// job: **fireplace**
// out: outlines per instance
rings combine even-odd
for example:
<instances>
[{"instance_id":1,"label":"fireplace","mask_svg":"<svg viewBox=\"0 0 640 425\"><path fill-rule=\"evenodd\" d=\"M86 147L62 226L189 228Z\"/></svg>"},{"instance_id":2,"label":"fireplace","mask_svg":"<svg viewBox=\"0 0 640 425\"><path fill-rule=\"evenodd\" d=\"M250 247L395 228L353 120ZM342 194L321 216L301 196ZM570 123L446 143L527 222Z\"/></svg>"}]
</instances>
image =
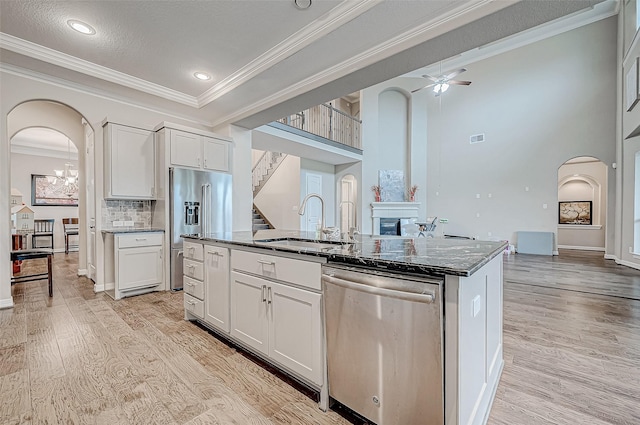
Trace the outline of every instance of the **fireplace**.
<instances>
[{"instance_id":1,"label":"fireplace","mask_svg":"<svg viewBox=\"0 0 640 425\"><path fill-rule=\"evenodd\" d=\"M410 219L418 219L418 210L421 204L417 202L371 202L373 224L371 232L375 235L383 235L387 234L399 235L402 225Z\"/></svg>"}]
</instances>

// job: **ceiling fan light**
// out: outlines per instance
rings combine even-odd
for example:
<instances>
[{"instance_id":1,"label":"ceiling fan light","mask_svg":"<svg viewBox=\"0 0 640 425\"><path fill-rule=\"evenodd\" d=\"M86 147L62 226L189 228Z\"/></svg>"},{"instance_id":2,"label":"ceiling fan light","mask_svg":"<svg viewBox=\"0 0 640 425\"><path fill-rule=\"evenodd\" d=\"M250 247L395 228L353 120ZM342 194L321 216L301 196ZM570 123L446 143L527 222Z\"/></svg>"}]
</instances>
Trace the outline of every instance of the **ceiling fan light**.
<instances>
[{"instance_id":1,"label":"ceiling fan light","mask_svg":"<svg viewBox=\"0 0 640 425\"><path fill-rule=\"evenodd\" d=\"M75 184L76 182L76 177L69 176L68 178L67 176L67 180L68 184Z\"/></svg>"},{"instance_id":2,"label":"ceiling fan light","mask_svg":"<svg viewBox=\"0 0 640 425\"><path fill-rule=\"evenodd\" d=\"M440 88L441 93L442 92L444 92L449 88L449 84L445 83L443 83Z\"/></svg>"},{"instance_id":3,"label":"ceiling fan light","mask_svg":"<svg viewBox=\"0 0 640 425\"><path fill-rule=\"evenodd\" d=\"M64 173L64 170L54 170L54 172L57 178L58 177L63 177Z\"/></svg>"},{"instance_id":4,"label":"ceiling fan light","mask_svg":"<svg viewBox=\"0 0 640 425\"><path fill-rule=\"evenodd\" d=\"M436 84L433 89L433 90L435 93L439 93L441 89L442 85L440 84Z\"/></svg>"}]
</instances>

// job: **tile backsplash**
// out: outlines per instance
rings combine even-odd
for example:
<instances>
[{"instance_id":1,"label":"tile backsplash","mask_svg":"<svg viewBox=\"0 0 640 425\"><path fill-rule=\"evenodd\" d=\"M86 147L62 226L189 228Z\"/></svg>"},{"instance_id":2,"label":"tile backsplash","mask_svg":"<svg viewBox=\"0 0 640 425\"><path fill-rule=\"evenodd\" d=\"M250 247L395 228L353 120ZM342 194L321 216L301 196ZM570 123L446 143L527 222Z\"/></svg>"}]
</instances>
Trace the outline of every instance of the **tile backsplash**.
<instances>
[{"instance_id":1,"label":"tile backsplash","mask_svg":"<svg viewBox=\"0 0 640 425\"><path fill-rule=\"evenodd\" d=\"M113 228L113 221L134 221L134 228L150 228L152 221L152 201L148 200L102 200L102 228Z\"/></svg>"}]
</instances>

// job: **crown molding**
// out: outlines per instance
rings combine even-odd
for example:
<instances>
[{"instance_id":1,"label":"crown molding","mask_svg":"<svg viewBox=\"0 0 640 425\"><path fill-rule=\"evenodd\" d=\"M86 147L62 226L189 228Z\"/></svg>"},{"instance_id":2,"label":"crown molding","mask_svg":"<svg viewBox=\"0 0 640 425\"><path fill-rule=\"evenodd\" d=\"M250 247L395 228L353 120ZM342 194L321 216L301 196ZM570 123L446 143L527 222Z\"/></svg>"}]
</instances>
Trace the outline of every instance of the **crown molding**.
<instances>
[{"instance_id":1,"label":"crown molding","mask_svg":"<svg viewBox=\"0 0 640 425\"><path fill-rule=\"evenodd\" d=\"M78 161L78 154L76 153L71 155L69 159L69 155L65 152L44 147L42 145L38 146L27 144L19 144L12 142L10 150L12 154L21 154L33 156L40 156L44 157L61 159L67 161Z\"/></svg>"},{"instance_id":2,"label":"crown molding","mask_svg":"<svg viewBox=\"0 0 640 425\"><path fill-rule=\"evenodd\" d=\"M404 75L403 77L419 77L423 74L440 74L440 67L444 70L455 69L537 42L616 15L619 13L619 0L606 0L593 6L587 11L579 11L513 35L465 52L450 59L444 60L433 66L425 67Z\"/></svg>"},{"instance_id":3,"label":"crown molding","mask_svg":"<svg viewBox=\"0 0 640 425\"><path fill-rule=\"evenodd\" d=\"M451 10L447 14L426 22L351 58L288 87L281 91L265 98L261 101L248 106L234 113L218 119L213 123L214 127L232 121L245 114L249 114L257 108L267 108L273 106L284 98L294 97L311 88L316 87L388 57L445 33L453 29L466 24L518 2L518 0L512 0L497 2L490 0L477 0Z\"/></svg>"},{"instance_id":4,"label":"crown molding","mask_svg":"<svg viewBox=\"0 0 640 425\"><path fill-rule=\"evenodd\" d=\"M297 52L382 2L382 0L359 0L341 3L326 14L292 35L274 47L253 60L199 96L195 97L97 64L0 32L0 47L39 60L127 87L196 108L200 108L212 102L283 60Z\"/></svg>"},{"instance_id":5,"label":"crown molding","mask_svg":"<svg viewBox=\"0 0 640 425\"><path fill-rule=\"evenodd\" d=\"M115 95L109 92L46 74L5 63L0 62L0 73L4 73L51 85L83 94L92 96L145 110L151 112L175 118L179 120L209 127L213 125L210 121L197 120L192 117L177 115L173 112L157 108L151 107L141 102L136 102L131 99Z\"/></svg>"},{"instance_id":6,"label":"crown molding","mask_svg":"<svg viewBox=\"0 0 640 425\"><path fill-rule=\"evenodd\" d=\"M193 107L199 107L196 97L187 95L178 91L105 67L16 37L0 32L0 47L16 53L97 78L141 91L182 104Z\"/></svg>"},{"instance_id":7,"label":"crown molding","mask_svg":"<svg viewBox=\"0 0 640 425\"><path fill-rule=\"evenodd\" d=\"M198 102L201 107L215 100L297 52L379 4L383 0L359 0L357 1L347 1L343 2L318 19L295 33L221 81L198 97Z\"/></svg>"}]
</instances>

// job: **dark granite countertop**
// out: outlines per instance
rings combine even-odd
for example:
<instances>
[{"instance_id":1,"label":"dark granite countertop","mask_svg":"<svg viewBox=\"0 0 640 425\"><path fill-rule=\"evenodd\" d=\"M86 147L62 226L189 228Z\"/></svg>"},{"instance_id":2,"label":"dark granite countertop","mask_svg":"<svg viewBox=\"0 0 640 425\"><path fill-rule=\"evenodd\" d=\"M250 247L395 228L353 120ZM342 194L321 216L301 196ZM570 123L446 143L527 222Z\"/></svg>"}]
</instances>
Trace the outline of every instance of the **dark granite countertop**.
<instances>
[{"instance_id":1,"label":"dark granite countertop","mask_svg":"<svg viewBox=\"0 0 640 425\"><path fill-rule=\"evenodd\" d=\"M164 232L164 229L154 228L144 228L122 227L117 227L113 228L101 229L101 233L117 234L130 233L138 233L159 232Z\"/></svg>"},{"instance_id":2,"label":"dark granite countertop","mask_svg":"<svg viewBox=\"0 0 640 425\"><path fill-rule=\"evenodd\" d=\"M387 236L358 235L355 242L345 241L329 241L318 237L312 232L273 230L260 230L254 234L250 231L228 233L180 235L184 238L215 242L227 243L232 245L252 247L276 251L324 257L329 262L384 269L406 273L441 276L445 275L470 276L496 256L501 254L507 245L507 241L487 241L460 239L444 239L420 237L414 238ZM276 241L286 239L297 241L316 241L317 245L307 244L303 246L270 245L269 241Z\"/></svg>"}]
</instances>

